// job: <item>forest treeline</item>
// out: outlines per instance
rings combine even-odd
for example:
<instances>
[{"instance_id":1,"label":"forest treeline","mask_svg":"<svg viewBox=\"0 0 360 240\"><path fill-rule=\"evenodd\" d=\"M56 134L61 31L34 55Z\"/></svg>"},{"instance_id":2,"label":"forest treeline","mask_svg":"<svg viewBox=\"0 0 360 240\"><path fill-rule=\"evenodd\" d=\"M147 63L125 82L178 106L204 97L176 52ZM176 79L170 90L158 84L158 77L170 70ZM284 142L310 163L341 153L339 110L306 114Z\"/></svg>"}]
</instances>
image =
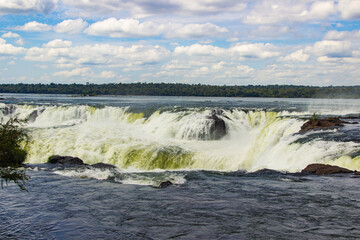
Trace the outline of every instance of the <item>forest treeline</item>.
<instances>
[{"instance_id":1,"label":"forest treeline","mask_svg":"<svg viewBox=\"0 0 360 240\"><path fill-rule=\"evenodd\" d=\"M47 84L0 84L0 93L26 93L49 94L74 94L94 96L95 95L138 95L161 96L202 96L225 97L269 97L292 98L360 98L360 85L356 86L332 86L324 87L306 86L284 85L270 85L266 86L260 85L234 86L220 86L196 84L166 83L122 83L100 84L57 84L53 83Z\"/></svg>"}]
</instances>

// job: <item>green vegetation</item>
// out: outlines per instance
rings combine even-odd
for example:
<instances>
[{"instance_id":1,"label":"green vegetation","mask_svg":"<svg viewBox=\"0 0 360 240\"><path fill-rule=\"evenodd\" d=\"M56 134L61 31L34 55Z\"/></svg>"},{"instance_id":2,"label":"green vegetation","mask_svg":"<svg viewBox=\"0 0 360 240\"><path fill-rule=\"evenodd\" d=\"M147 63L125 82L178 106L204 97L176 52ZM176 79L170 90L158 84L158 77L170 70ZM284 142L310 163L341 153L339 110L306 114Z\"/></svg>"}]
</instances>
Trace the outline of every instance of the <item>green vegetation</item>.
<instances>
[{"instance_id":1,"label":"green vegetation","mask_svg":"<svg viewBox=\"0 0 360 240\"><path fill-rule=\"evenodd\" d=\"M27 182L30 178L31 177L27 176L24 170L8 167L9 168L0 168L0 174L1 184L1 188L3 188L4 181L7 184L11 181L18 185L21 190L26 190L25 186L26 180Z\"/></svg>"},{"instance_id":2,"label":"green vegetation","mask_svg":"<svg viewBox=\"0 0 360 240\"><path fill-rule=\"evenodd\" d=\"M17 118L11 118L5 123L0 123L0 167L19 167L25 161L26 155L26 151L20 148L20 144L22 141L27 140L27 135L24 129L20 127L25 123Z\"/></svg>"},{"instance_id":3,"label":"green vegetation","mask_svg":"<svg viewBox=\"0 0 360 240\"><path fill-rule=\"evenodd\" d=\"M20 188L24 190L25 183L29 178L25 173L25 171L17 169L25 160L27 152L20 147L20 143L23 141L27 141L27 133L21 126L26 122L15 117L10 119L5 123L0 123L0 174L1 186L2 188L5 181L6 185L10 180L17 184Z\"/></svg>"},{"instance_id":4,"label":"green vegetation","mask_svg":"<svg viewBox=\"0 0 360 240\"><path fill-rule=\"evenodd\" d=\"M316 121L320 120L321 115L315 112L309 119L311 121Z\"/></svg>"},{"instance_id":5,"label":"green vegetation","mask_svg":"<svg viewBox=\"0 0 360 240\"><path fill-rule=\"evenodd\" d=\"M306 86L284 85L275 85L263 86L259 85L237 86L222 86L195 84L165 83L134 83L124 84L120 83L102 84L57 84L53 83L49 84L0 84L0 93L28 93L51 94L77 94L86 96L105 95L138 95L161 96L202 96L225 97L268 97L291 98L360 98L360 85L356 86L336 86L322 87Z\"/></svg>"}]
</instances>

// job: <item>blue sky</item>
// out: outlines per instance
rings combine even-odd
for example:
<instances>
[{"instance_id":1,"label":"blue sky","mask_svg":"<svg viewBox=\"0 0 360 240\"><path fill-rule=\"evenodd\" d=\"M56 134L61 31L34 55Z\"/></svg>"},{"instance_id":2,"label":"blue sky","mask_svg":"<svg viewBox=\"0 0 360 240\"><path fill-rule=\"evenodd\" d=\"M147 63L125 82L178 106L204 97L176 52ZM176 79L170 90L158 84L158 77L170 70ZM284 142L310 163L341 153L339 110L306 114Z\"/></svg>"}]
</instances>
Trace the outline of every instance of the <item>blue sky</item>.
<instances>
[{"instance_id":1,"label":"blue sky","mask_svg":"<svg viewBox=\"0 0 360 240\"><path fill-rule=\"evenodd\" d=\"M274 84L315 85L321 86L334 85L360 85L360 0L319 1L307 0L237 0L102 0L0 0L0 83L107 83L154 82L229 85Z\"/></svg>"}]
</instances>

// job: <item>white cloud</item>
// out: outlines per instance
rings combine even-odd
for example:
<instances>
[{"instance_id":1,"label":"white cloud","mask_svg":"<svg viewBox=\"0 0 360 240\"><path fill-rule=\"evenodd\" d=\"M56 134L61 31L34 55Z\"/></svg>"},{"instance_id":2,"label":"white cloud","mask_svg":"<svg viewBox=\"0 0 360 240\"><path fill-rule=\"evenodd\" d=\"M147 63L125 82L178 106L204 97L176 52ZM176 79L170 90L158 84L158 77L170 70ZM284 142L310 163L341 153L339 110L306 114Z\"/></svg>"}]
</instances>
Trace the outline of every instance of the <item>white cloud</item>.
<instances>
[{"instance_id":1,"label":"white cloud","mask_svg":"<svg viewBox=\"0 0 360 240\"><path fill-rule=\"evenodd\" d=\"M19 45L24 45L24 41L23 40L19 34L15 33L9 31L9 32L6 33L1 36L4 38L18 38L15 41L16 44Z\"/></svg>"},{"instance_id":2,"label":"white cloud","mask_svg":"<svg viewBox=\"0 0 360 240\"><path fill-rule=\"evenodd\" d=\"M306 18L310 20L324 19L333 14L336 14L336 10L335 6L334 1L314 1L314 2L311 6L309 11L307 15L306 13Z\"/></svg>"},{"instance_id":3,"label":"white cloud","mask_svg":"<svg viewBox=\"0 0 360 240\"><path fill-rule=\"evenodd\" d=\"M209 44L214 42L214 40L213 40L207 39L209 40L204 40L198 42L201 44Z\"/></svg>"},{"instance_id":4,"label":"white cloud","mask_svg":"<svg viewBox=\"0 0 360 240\"><path fill-rule=\"evenodd\" d=\"M53 30L58 33L62 33L75 34L79 33L88 25L87 22L81 19L71 20L72 19L68 20L65 20L61 22L54 26L42 23L40 23L36 21L29 22L22 26L19 26L15 27L16 30L34 32L52 31Z\"/></svg>"},{"instance_id":5,"label":"white cloud","mask_svg":"<svg viewBox=\"0 0 360 240\"><path fill-rule=\"evenodd\" d=\"M90 35L100 36L119 37L145 37L156 36L160 34L163 30L164 26L156 24L150 21L142 23L135 19L120 19L118 20L114 18L109 18L109 19L91 24L84 32Z\"/></svg>"},{"instance_id":6,"label":"white cloud","mask_svg":"<svg viewBox=\"0 0 360 240\"><path fill-rule=\"evenodd\" d=\"M281 54L277 50L272 44L266 43L267 44L259 43L253 43L255 44L249 43L239 43L229 49L230 52L237 56L245 58L254 59L264 59L278 56Z\"/></svg>"},{"instance_id":7,"label":"white cloud","mask_svg":"<svg viewBox=\"0 0 360 240\"><path fill-rule=\"evenodd\" d=\"M69 0L62 0L63 3L78 10L74 11L81 14L97 13L98 14L109 14L125 12L129 12L131 16L142 17L157 14L168 14L191 15L203 15L207 14L210 15L226 12L238 12L246 8L246 3L229 0L184 0L180 1L176 0L160 0L156 1L150 0L135 0L131 1L123 0L105 0L101 1L93 0L79 0L75 1Z\"/></svg>"},{"instance_id":8,"label":"white cloud","mask_svg":"<svg viewBox=\"0 0 360 240\"><path fill-rule=\"evenodd\" d=\"M195 38L214 37L221 37L221 34L229 32L229 30L223 27L220 27L211 23L207 23L203 24L187 24L173 29L171 28L166 30L165 35L166 38Z\"/></svg>"},{"instance_id":9,"label":"white cloud","mask_svg":"<svg viewBox=\"0 0 360 240\"><path fill-rule=\"evenodd\" d=\"M279 59L280 61L289 62L305 62L309 59L310 55L305 53L304 52L302 49L300 50L298 50L284 57L280 57Z\"/></svg>"},{"instance_id":10,"label":"white cloud","mask_svg":"<svg viewBox=\"0 0 360 240\"><path fill-rule=\"evenodd\" d=\"M77 46L71 46L71 42L57 39L43 45L42 48L35 47L28 49L25 59L31 61L51 62L55 64L59 67L77 67L89 65L93 65L109 67L130 67L135 65L154 64L159 62L168 57L169 51L162 47L149 45L133 45L128 47L106 44L100 44Z\"/></svg>"},{"instance_id":11,"label":"white cloud","mask_svg":"<svg viewBox=\"0 0 360 240\"><path fill-rule=\"evenodd\" d=\"M140 23L139 20L133 19L122 19L111 18L91 24L84 32L90 35L100 36L119 37L117 38L126 37L131 37L135 38L140 37L151 37L163 35L167 38L195 38L214 37L218 37L222 34L228 32L228 29L209 23L201 24L183 24L171 23L161 24L150 21Z\"/></svg>"},{"instance_id":12,"label":"white cloud","mask_svg":"<svg viewBox=\"0 0 360 240\"><path fill-rule=\"evenodd\" d=\"M52 30L52 26L45 24L34 21L26 23L24 26L18 26L15 28L16 30L25 31L37 32L48 31Z\"/></svg>"},{"instance_id":13,"label":"white cloud","mask_svg":"<svg viewBox=\"0 0 360 240\"><path fill-rule=\"evenodd\" d=\"M324 39L327 40L359 40L360 38L360 30L355 30L350 32L348 31L330 31L325 34Z\"/></svg>"},{"instance_id":14,"label":"white cloud","mask_svg":"<svg viewBox=\"0 0 360 240\"><path fill-rule=\"evenodd\" d=\"M6 33L5 33L0 37L4 38L20 38L20 35L16 33L10 32L10 31Z\"/></svg>"},{"instance_id":15,"label":"white cloud","mask_svg":"<svg viewBox=\"0 0 360 240\"><path fill-rule=\"evenodd\" d=\"M236 42L240 40L238 37L234 37L227 39L227 42Z\"/></svg>"},{"instance_id":16,"label":"white cloud","mask_svg":"<svg viewBox=\"0 0 360 240\"><path fill-rule=\"evenodd\" d=\"M72 42L70 41L65 41L60 39L57 39L53 40L45 44L43 44L43 47L48 48L68 48L72 46Z\"/></svg>"},{"instance_id":17,"label":"white cloud","mask_svg":"<svg viewBox=\"0 0 360 240\"><path fill-rule=\"evenodd\" d=\"M190 56L220 56L226 53L226 49L210 45L194 44L193 45L187 46L179 46L175 48L174 53L176 55L184 54Z\"/></svg>"},{"instance_id":18,"label":"white cloud","mask_svg":"<svg viewBox=\"0 0 360 240\"><path fill-rule=\"evenodd\" d=\"M277 25L259 25L258 27L250 29L246 35L245 33L245 38L247 39L252 38L256 39L266 37L264 38L268 38L272 39L275 38L282 37L286 34L294 30L287 26Z\"/></svg>"},{"instance_id":19,"label":"white cloud","mask_svg":"<svg viewBox=\"0 0 360 240\"><path fill-rule=\"evenodd\" d=\"M336 9L334 1L318 1L302 0L298 1L282 0L265 0L261 1L257 1L254 3L255 5L250 12L243 17L243 22L249 24L273 24L281 22L301 22L324 19L333 14L336 14Z\"/></svg>"},{"instance_id":20,"label":"white cloud","mask_svg":"<svg viewBox=\"0 0 360 240\"><path fill-rule=\"evenodd\" d=\"M257 43L239 43L229 48L222 48L215 46L209 45L195 44L188 46L180 46L176 47L174 51L174 55L178 55L199 56L214 56L228 58L234 57L238 59L264 59L279 56L280 54L273 45L269 44Z\"/></svg>"},{"instance_id":21,"label":"white cloud","mask_svg":"<svg viewBox=\"0 0 360 240\"><path fill-rule=\"evenodd\" d=\"M148 75L145 80L149 80L150 76L157 81L167 81L165 80L178 81L192 83L223 84L238 84L253 83L256 73L256 69L240 62L243 61L256 60L275 57L280 54L276 47L270 44L256 43L248 43L244 42L225 48L219 47L211 45L195 44L187 46L179 46L175 48L170 62L164 64L156 74Z\"/></svg>"},{"instance_id":22,"label":"white cloud","mask_svg":"<svg viewBox=\"0 0 360 240\"><path fill-rule=\"evenodd\" d=\"M338 4L338 8L341 13L341 16L345 19L360 19L360 1L358 0L340 0Z\"/></svg>"},{"instance_id":23,"label":"white cloud","mask_svg":"<svg viewBox=\"0 0 360 240\"><path fill-rule=\"evenodd\" d=\"M315 43L311 50L315 55L321 56L325 56L330 58L334 58L351 57L352 53L351 42L347 41L340 41L324 40Z\"/></svg>"},{"instance_id":24,"label":"white cloud","mask_svg":"<svg viewBox=\"0 0 360 240\"><path fill-rule=\"evenodd\" d=\"M6 41L4 39L0 38L0 56L4 56L3 55L7 56L11 55L15 55L23 53L25 49L21 47L16 47L10 44L6 43Z\"/></svg>"},{"instance_id":25,"label":"white cloud","mask_svg":"<svg viewBox=\"0 0 360 240\"><path fill-rule=\"evenodd\" d=\"M191 67L193 66L202 65L201 63L197 62L187 61L187 62L176 59L174 59L169 62L161 67L161 69L166 70L185 70L193 68Z\"/></svg>"},{"instance_id":26,"label":"white cloud","mask_svg":"<svg viewBox=\"0 0 360 240\"><path fill-rule=\"evenodd\" d=\"M17 39L15 42L17 45L24 45L24 42L22 38Z\"/></svg>"},{"instance_id":27,"label":"white cloud","mask_svg":"<svg viewBox=\"0 0 360 240\"><path fill-rule=\"evenodd\" d=\"M79 76L83 77L87 77L93 75L91 68L77 68L70 71L60 71L53 74L53 76L62 76L67 78L72 77Z\"/></svg>"},{"instance_id":28,"label":"white cloud","mask_svg":"<svg viewBox=\"0 0 360 240\"><path fill-rule=\"evenodd\" d=\"M55 8L58 1L56 0L0 0L0 14L23 14L36 12L38 13L42 13L46 14L50 12Z\"/></svg>"},{"instance_id":29,"label":"white cloud","mask_svg":"<svg viewBox=\"0 0 360 240\"><path fill-rule=\"evenodd\" d=\"M105 79L109 79L117 77L116 76L116 74L114 72L110 71L103 71L102 73L101 71L100 77Z\"/></svg>"},{"instance_id":30,"label":"white cloud","mask_svg":"<svg viewBox=\"0 0 360 240\"><path fill-rule=\"evenodd\" d=\"M245 65L239 65L237 61L232 61L231 59L225 58L219 61L218 60L210 61L200 58L196 58L192 57L186 59L178 58L173 60L168 64L162 66L161 71L154 74L143 74L144 80L154 79L157 81L172 81L192 83L221 84L233 84L238 83L239 79L248 79L254 74L255 70L249 66Z\"/></svg>"},{"instance_id":31,"label":"white cloud","mask_svg":"<svg viewBox=\"0 0 360 240\"><path fill-rule=\"evenodd\" d=\"M178 8L177 11L179 11L185 14L206 14L204 13L212 14L216 14L220 12L238 12L243 10L246 8L246 4L240 2L228 0L185 0L181 1L171 0L168 2L170 2L175 5L177 4ZM152 9L157 10L153 8L157 6L154 6Z\"/></svg>"},{"instance_id":32,"label":"white cloud","mask_svg":"<svg viewBox=\"0 0 360 240\"><path fill-rule=\"evenodd\" d=\"M235 68L237 68L237 70L239 70L243 73L248 74L254 72L254 69L248 66L244 65L239 65Z\"/></svg>"},{"instance_id":33,"label":"white cloud","mask_svg":"<svg viewBox=\"0 0 360 240\"><path fill-rule=\"evenodd\" d=\"M225 61L221 61L217 63L216 63L211 66L212 69L216 70L220 70L224 68L226 64L226 62Z\"/></svg>"},{"instance_id":34,"label":"white cloud","mask_svg":"<svg viewBox=\"0 0 360 240\"><path fill-rule=\"evenodd\" d=\"M77 33L79 33L88 25L87 22L81 19L78 19L74 20L65 20L55 26L54 27L54 31L58 33L79 34Z\"/></svg>"}]
</instances>

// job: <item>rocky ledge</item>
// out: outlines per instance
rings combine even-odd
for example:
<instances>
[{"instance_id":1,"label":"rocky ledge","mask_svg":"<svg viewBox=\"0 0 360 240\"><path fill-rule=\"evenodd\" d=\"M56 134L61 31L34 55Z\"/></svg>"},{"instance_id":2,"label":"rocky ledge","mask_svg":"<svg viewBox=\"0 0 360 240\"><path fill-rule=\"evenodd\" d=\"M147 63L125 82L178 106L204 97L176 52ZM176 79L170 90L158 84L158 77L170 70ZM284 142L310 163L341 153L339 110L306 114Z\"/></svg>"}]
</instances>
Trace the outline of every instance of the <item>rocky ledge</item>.
<instances>
[{"instance_id":1,"label":"rocky ledge","mask_svg":"<svg viewBox=\"0 0 360 240\"><path fill-rule=\"evenodd\" d=\"M70 164L85 165L83 161L79 158L78 157L66 156L65 156L54 155L49 157L48 163L53 164Z\"/></svg>"},{"instance_id":2,"label":"rocky ledge","mask_svg":"<svg viewBox=\"0 0 360 240\"><path fill-rule=\"evenodd\" d=\"M301 128L300 133L305 132L311 130L318 130L322 129L335 128L344 126L344 124L356 124L356 122L347 122L342 120L338 117L328 117L330 118L318 119L311 119L304 123Z\"/></svg>"},{"instance_id":3,"label":"rocky ledge","mask_svg":"<svg viewBox=\"0 0 360 240\"><path fill-rule=\"evenodd\" d=\"M319 164L315 163L317 164L310 164L305 168L302 171L302 173L311 173L319 175L323 175L339 173L353 173L357 174L357 172L344 168L336 166L324 164Z\"/></svg>"},{"instance_id":4,"label":"rocky ledge","mask_svg":"<svg viewBox=\"0 0 360 240\"><path fill-rule=\"evenodd\" d=\"M84 165L89 166L93 168L104 170L116 169L116 166L110 164L102 163L98 163L90 165L87 164L83 162L80 158L71 156L64 156L54 155L49 157L48 163L53 164L69 164Z\"/></svg>"}]
</instances>

